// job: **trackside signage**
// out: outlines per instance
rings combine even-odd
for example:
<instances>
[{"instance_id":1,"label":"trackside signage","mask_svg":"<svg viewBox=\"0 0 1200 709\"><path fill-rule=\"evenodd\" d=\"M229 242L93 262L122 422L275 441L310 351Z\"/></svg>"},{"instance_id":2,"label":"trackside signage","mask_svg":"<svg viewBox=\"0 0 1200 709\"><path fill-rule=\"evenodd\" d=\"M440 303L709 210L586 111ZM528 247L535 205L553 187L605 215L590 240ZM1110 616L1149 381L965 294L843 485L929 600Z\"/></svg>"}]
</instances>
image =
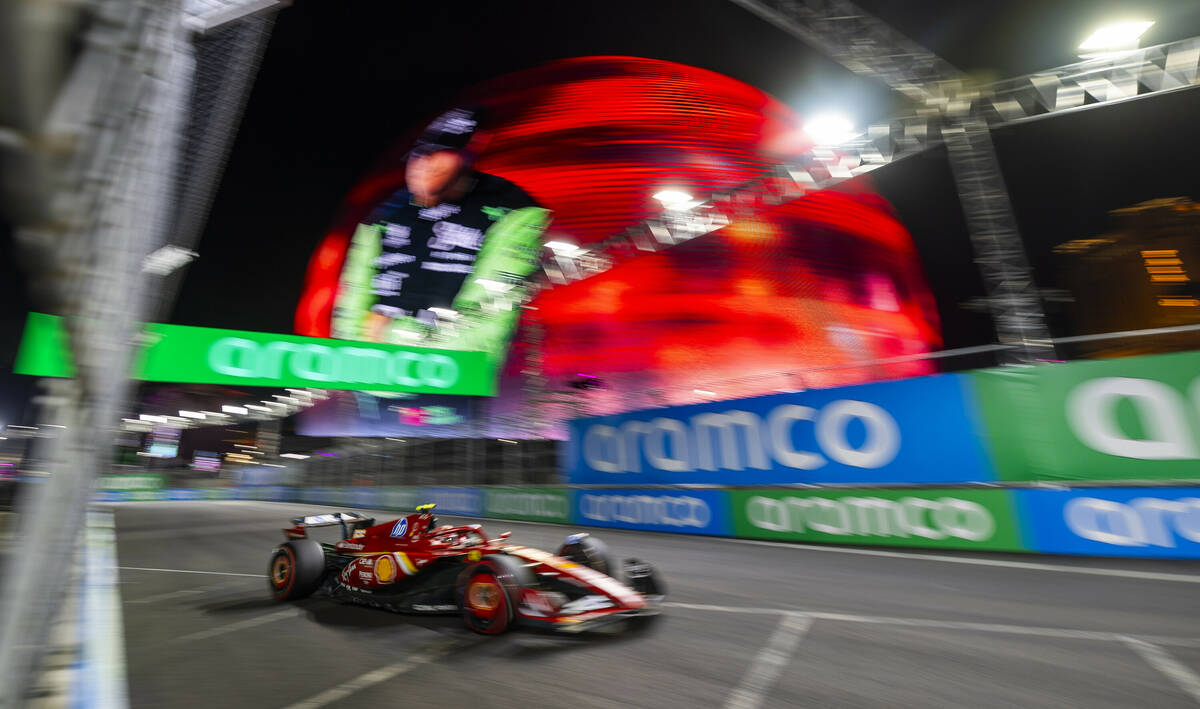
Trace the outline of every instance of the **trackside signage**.
<instances>
[{"instance_id":1,"label":"trackside signage","mask_svg":"<svg viewBox=\"0 0 1200 709\"><path fill-rule=\"evenodd\" d=\"M566 523L570 521L570 491L563 489L535 488L510 488L506 489L486 489L485 494L485 516L495 518Z\"/></svg>"},{"instance_id":2,"label":"trackside signage","mask_svg":"<svg viewBox=\"0 0 1200 709\"><path fill-rule=\"evenodd\" d=\"M137 473L135 474L101 475L98 479L96 489L117 491L122 490L156 490L164 487L164 476L160 474L148 473Z\"/></svg>"},{"instance_id":3,"label":"trackside signage","mask_svg":"<svg viewBox=\"0 0 1200 709\"><path fill-rule=\"evenodd\" d=\"M1200 353L1185 353L1050 365L1013 371L987 370L973 372L998 476L1005 480L1053 479L1089 480L1200 479Z\"/></svg>"},{"instance_id":4,"label":"trackside signage","mask_svg":"<svg viewBox=\"0 0 1200 709\"><path fill-rule=\"evenodd\" d=\"M1200 488L1121 488L1054 490L1018 490L1018 499L1031 548L1040 552L1116 556L1200 558Z\"/></svg>"},{"instance_id":5,"label":"trackside signage","mask_svg":"<svg viewBox=\"0 0 1200 709\"><path fill-rule=\"evenodd\" d=\"M481 490L469 488L423 488L421 492L422 496L422 504L431 503L436 505L436 512L440 514L469 516L478 517L483 515L483 494Z\"/></svg>"},{"instance_id":6,"label":"trackside signage","mask_svg":"<svg viewBox=\"0 0 1200 709\"><path fill-rule=\"evenodd\" d=\"M175 325L147 324L134 370L134 377L141 380L274 387L301 387L473 395L495 395L495 360L482 352L468 352ZM65 377L74 375L60 318L32 312L29 317L14 369L15 373L39 376Z\"/></svg>"},{"instance_id":7,"label":"trackside signage","mask_svg":"<svg viewBox=\"0 0 1200 709\"><path fill-rule=\"evenodd\" d=\"M1011 492L1002 490L926 489L915 490L874 490L828 491L734 490L729 492L733 511L734 532L738 537L798 541L1013 551L1024 550L1014 520Z\"/></svg>"},{"instance_id":8,"label":"trackside signage","mask_svg":"<svg viewBox=\"0 0 1200 709\"><path fill-rule=\"evenodd\" d=\"M763 485L805 482L952 482L993 480L994 476L978 435L971 391L964 386L969 380L957 374L649 410L571 421L565 462L571 484L686 484Z\"/></svg>"},{"instance_id":9,"label":"trackside signage","mask_svg":"<svg viewBox=\"0 0 1200 709\"><path fill-rule=\"evenodd\" d=\"M726 492L714 490L678 490L664 491L604 489L574 491L575 523L582 525L680 533L728 536L732 534Z\"/></svg>"}]
</instances>

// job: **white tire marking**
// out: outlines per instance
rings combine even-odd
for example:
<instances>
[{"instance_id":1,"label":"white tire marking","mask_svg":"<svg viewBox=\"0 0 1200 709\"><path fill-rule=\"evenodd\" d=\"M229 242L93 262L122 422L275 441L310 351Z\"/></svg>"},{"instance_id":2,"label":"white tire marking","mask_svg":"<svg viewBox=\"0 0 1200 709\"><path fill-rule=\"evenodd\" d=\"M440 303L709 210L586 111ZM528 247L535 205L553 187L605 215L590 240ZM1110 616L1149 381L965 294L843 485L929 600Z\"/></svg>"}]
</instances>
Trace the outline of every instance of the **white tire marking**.
<instances>
[{"instance_id":1,"label":"white tire marking","mask_svg":"<svg viewBox=\"0 0 1200 709\"><path fill-rule=\"evenodd\" d=\"M315 709L332 704L362 690L418 668L435 660L446 654L458 643L453 640L441 640L411 653L401 661L372 671L334 687L308 699L290 705L285 709Z\"/></svg>"},{"instance_id":2,"label":"white tire marking","mask_svg":"<svg viewBox=\"0 0 1200 709\"><path fill-rule=\"evenodd\" d=\"M173 644L203 640L280 620L292 618L303 613L299 608L289 608L278 612L263 616L259 616L230 624L193 633L174 638L169 642Z\"/></svg>"}]
</instances>

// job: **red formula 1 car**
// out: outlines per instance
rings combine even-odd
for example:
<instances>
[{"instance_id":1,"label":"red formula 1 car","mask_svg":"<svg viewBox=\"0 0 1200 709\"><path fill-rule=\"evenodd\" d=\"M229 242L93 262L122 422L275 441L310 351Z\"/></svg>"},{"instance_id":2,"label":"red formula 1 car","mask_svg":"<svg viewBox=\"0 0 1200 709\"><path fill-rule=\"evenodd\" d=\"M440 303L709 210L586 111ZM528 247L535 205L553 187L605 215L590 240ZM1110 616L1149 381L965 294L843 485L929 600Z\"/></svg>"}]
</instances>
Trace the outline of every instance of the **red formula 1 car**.
<instances>
[{"instance_id":1,"label":"red formula 1 car","mask_svg":"<svg viewBox=\"0 0 1200 709\"><path fill-rule=\"evenodd\" d=\"M357 514L346 512L294 518L292 527L283 530L289 540L274 549L269 566L269 588L276 599L295 601L321 589L336 599L404 613L435 614L460 614L468 628L484 634L500 634L517 623L568 632L588 630L624 619L657 615L665 591L651 565L629 558L618 569L602 543L587 534L571 534L555 554L506 542L507 532L491 540L480 525L439 526L430 505L422 505L414 514L381 524ZM309 528L341 525L343 540L325 545L307 537Z\"/></svg>"}]
</instances>

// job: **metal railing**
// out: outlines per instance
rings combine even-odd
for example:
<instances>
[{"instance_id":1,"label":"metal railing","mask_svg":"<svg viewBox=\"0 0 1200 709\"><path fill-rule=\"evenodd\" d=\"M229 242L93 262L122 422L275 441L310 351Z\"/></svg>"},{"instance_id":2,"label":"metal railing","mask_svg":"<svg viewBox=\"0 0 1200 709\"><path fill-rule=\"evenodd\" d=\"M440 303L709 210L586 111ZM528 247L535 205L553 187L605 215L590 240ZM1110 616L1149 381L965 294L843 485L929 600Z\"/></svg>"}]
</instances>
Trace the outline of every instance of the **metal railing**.
<instances>
[{"instance_id":1,"label":"metal railing","mask_svg":"<svg viewBox=\"0 0 1200 709\"><path fill-rule=\"evenodd\" d=\"M450 439L342 439L332 450L337 456L313 456L290 481L300 486L341 487L426 485L519 485L558 484L565 481L558 463L565 442L551 439L516 440L470 438ZM890 367L915 362L937 363L922 375L985 368L996 364L989 357L1017 345L990 344L843 364L808 368L650 390L588 401L589 392L574 390L560 392L564 400L550 413L570 417L616 414L638 409L689 404L899 378ZM1071 349L1075 346L1107 341L1139 340L1183 335L1179 349L1200 349L1200 324L1054 338L1052 343L1060 353L1069 353L1073 359L1089 359L1087 351Z\"/></svg>"}]
</instances>

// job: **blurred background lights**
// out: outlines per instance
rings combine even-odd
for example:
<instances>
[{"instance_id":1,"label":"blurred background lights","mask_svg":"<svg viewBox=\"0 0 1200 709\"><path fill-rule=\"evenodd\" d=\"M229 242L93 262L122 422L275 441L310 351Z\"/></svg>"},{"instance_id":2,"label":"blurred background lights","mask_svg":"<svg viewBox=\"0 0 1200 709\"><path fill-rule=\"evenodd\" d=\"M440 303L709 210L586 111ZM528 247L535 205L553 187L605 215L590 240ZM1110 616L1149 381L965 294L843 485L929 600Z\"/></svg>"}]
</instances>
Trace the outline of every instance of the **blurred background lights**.
<instances>
[{"instance_id":1,"label":"blurred background lights","mask_svg":"<svg viewBox=\"0 0 1200 709\"><path fill-rule=\"evenodd\" d=\"M1139 38L1155 23L1151 21L1129 21L1107 25L1098 29L1089 36L1079 47L1081 57L1088 58L1100 56L1110 53L1137 49Z\"/></svg>"},{"instance_id":2,"label":"blurred background lights","mask_svg":"<svg viewBox=\"0 0 1200 709\"><path fill-rule=\"evenodd\" d=\"M579 251L579 247L574 244L568 242L553 240L545 243L544 245L558 255L567 256L571 255Z\"/></svg>"},{"instance_id":3,"label":"blurred background lights","mask_svg":"<svg viewBox=\"0 0 1200 709\"><path fill-rule=\"evenodd\" d=\"M695 206L692 202L692 196L685 192L677 190L662 190L653 195L653 198L661 203L664 208L683 211Z\"/></svg>"},{"instance_id":4,"label":"blurred background lights","mask_svg":"<svg viewBox=\"0 0 1200 709\"><path fill-rule=\"evenodd\" d=\"M819 145L836 145L846 142L855 135L853 123L844 115L833 113L817 115L805 122L803 130Z\"/></svg>"}]
</instances>

